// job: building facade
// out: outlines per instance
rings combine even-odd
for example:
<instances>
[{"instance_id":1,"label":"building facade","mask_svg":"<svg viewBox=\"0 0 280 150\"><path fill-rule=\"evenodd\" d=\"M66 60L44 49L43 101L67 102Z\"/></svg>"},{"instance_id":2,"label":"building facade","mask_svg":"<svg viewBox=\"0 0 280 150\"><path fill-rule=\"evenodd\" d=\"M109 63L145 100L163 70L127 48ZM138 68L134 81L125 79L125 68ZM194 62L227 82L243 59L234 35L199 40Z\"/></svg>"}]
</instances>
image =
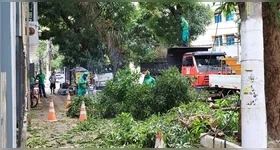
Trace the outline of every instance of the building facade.
<instances>
[{"instance_id":1,"label":"building facade","mask_svg":"<svg viewBox=\"0 0 280 150\"><path fill-rule=\"evenodd\" d=\"M0 2L0 34L1 32L0 44L0 92L0 148L21 148L25 146L24 142L25 138L24 127L26 123L24 119L25 117L26 100L28 99L29 85L28 81L29 75L29 69L30 48L32 54L36 49L36 44L38 37L37 31L38 23L31 18L26 17L30 16L34 17L34 9L30 11L29 6L30 4L31 8L37 8L37 2ZM29 35L26 34L26 29L29 25ZM27 19L29 23L27 26ZM28 14L33 14L33 15L26 15ZM7 83L4 86L3 83Z\"/></svg>"},{"instance_id":2,"label":"building facade","mask_svg":"<svg viewBox=\"0 0 280 150\"><path fill-rule=\"evenodd\" d=\"M238 23L239 16L238 15L238 11L234 12L234 11L230 14L225 14L223 11L220 15L219 13L215 11L220 5L220 3L215 4L217 5L212 6L213 5L213 3L204 3L211 6L213 11L212 23L206 28L206 30L205 34L199 36L196 41L194 41L190 44L193 46L208 46L213 47L209 50L220 52L226 52L227 56L240 58L241 48L240 43L238 38L239 34Z\"/></svg>"}]
</instances>

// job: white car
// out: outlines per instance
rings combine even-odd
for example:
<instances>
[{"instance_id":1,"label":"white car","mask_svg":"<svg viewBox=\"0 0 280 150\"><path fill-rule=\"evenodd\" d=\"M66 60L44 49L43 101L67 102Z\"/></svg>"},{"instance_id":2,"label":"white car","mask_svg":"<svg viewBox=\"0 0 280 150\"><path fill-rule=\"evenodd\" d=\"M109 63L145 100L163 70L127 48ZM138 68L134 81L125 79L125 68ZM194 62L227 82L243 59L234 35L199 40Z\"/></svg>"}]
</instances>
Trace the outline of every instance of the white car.
<instances>
[{"instance_id":1,"label":"white car","mask_svg":"<svg viewBox=\"0 0 280 150\"><path fill-rule=\"evenodd\" d=\"M111 80L113 79L113 75L112 70L110 67L106 67L104 70L104 72L99 74L94 74L95 86L96 90L100 90L105 87L107 81Z\"/></svg>"},{"instance_id":2,"label":"white car","mask_svg":"<svg viewBox=\"0 0 280 150\"><path fill-rule=\"evenodd\" d=\"M60 83L64 83L65 81L65 79L64 74L56 74L56 82Z\"/></svg>"},{"instance_id":3,"label":"white car","mask_svg":"<svg viewBox=\"0 0 280 150\"><path fill-rule=\"evenodd\" d=\"M96 87L101 87L99 88L105 87L106 82L109 80L113 79L113 73L106 73L102 74L95 74L95 79L94 77Z\"/></svg>"}]
</instances>

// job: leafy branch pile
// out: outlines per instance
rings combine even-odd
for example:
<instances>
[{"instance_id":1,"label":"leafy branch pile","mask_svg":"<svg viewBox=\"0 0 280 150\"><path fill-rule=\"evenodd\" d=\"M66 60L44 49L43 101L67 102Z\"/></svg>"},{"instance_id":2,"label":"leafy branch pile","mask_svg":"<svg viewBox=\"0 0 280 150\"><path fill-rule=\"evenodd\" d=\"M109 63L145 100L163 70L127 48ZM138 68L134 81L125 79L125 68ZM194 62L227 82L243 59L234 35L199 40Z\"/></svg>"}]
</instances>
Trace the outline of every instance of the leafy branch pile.
<instances>
[{"instance_id":1,"label":"leafy branch pile","mask_svg":"<svg viewBox=\"0 0 280 150\"><path fill-rule=\"evenodd\" d=\"M161 76L156 79L156 86L147 85L143 85L139 84L139 74L130 72L129 70L122 71L117 74L114 80L107 82L106 86L102 92L97 99L99 100L96 105L97 111L101 113L106 118L115 117L115 116L124 112L130 113L135 119L144 119L154 114L161 113L165 113L171 108L180 106L182 104L186 104L195 99L197 93L191 88L190 83L195 79L191 78L182 76L176 68L170 68L170 69L163 71Z\"/></svg>"},{"instance_id":2,"label":"leafy branch pile","mask_svg":"<svg viewBox=\"0 0 280 150\"><path fill-rule=\"evenodd\" d=\"M89 119L85 122L78 125L72 132L84 135L84 133L94 133L94 137L78 142L83 147L125 147L148 148L154 146L155 136L158 131L163 132L166 147L183 148L198 144L200 140L199 138L201 133L206 133L211 131L211 123L216 120L219 122L216 128L221 129L225 128L226 135L233 136L232 131L238 130L238 112L215 110L210 108L208 103L201 101L194 101L197 96L195 91L191 88L190 84L194 79L182 76L176 68L171 68L162 72L162 75L157 78L156 86L146 85L139 84L139 74L131 72L130 70L125 70L118 72L115 78L107 83L103 91L97 97L75 97L71 104L68 112L68 116L77 117L80 111L81 101L84 100L86 104L86 108ZM238 97L230 97L232 98L218 100L215 105L223 107L233 106L236 102ZM201 94L199 99L206 99L205 95ZM114 118L113 121L104 119L105 118ZM101 126L107 126L105 120L111 128Z\"/></svg>"},{"instance_id":3,"label":"leafy branch pile","mask_svg":"<svg viewBox=\"0 0 280 150\"><path fill-rule=\"evenodd\" d=\"M118 114L115 119L111 120L90 118L73 129L67 134L71 135L73 144L78 144L77 147L90 148L94 147L103 148L150 148L154 147L155 141L155 136L159 131L163 133L164 143L165 141L165 147L170 148L187 148L194 147L199 144L200 138L200 134L208 132L211 121L217 119L220 123L218 128L223 128L228 119L225 115L227 116L227 113L216 112L210 109L207 103L203 102L192 103L194 102L188 104L175 107L167 112L166 114L158 115L155 114L144 120L135 120L131 114L125 113ZM191 123L191 129L178 122L178 118L185 118L184 114L190 114L191 112L194 119ZM228 127L235 129L238 124L238 118L235 114ZM209 116L209 115L213 117L205 119L198 116ZM73 140L83 136L83 139L79 140ZM178 111L179 107L182 113L181 115ZM194 109L190 109L191 106Z\"/></svg>"}]
</instances>

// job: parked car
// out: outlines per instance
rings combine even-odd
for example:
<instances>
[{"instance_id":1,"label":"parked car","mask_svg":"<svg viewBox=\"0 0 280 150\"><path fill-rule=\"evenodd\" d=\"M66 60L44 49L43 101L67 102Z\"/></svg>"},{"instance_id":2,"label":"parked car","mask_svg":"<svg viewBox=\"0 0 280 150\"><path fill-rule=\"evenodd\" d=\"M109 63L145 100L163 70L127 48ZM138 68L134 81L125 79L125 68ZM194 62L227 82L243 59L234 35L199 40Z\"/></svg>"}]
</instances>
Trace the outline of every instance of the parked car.
<instances>
[{"instance_id":1,"label":"parked car","mask_svg":"<svg viewBox=\"0 0 280 150\"><path fill-rule=\"evenodd\" d=\"M104 68L99 72L97 74L97 71L94 75L95 89L98 91L104 88L107 81L111 80L113 79L113 75L112 70L110 65L106 65L108 66L104 66Z\"/></svg>"},{"instance_id":2,"label":"parked car","mask_svg":"<svg viewBox=\"0 0 280 150\"><path fill-rule=\"evenodd\" d=\"M62 83L61 85L60 83L60 88L58 89L58 93L61 95L67 95L69 91L71 96L75 94L75 92L73 88L67 83Z\"/></svg>"},{"instance_id":3,"label":"parked car","mask_svg":"<svg viewBox=\"0 0 280 150\"><path fill-rule=\"evenodd\" d=\"M56 74L56 82L61 84L62 83L66 82L65 81L65 79L64 74Z\"/></svg>"}]
</instances>

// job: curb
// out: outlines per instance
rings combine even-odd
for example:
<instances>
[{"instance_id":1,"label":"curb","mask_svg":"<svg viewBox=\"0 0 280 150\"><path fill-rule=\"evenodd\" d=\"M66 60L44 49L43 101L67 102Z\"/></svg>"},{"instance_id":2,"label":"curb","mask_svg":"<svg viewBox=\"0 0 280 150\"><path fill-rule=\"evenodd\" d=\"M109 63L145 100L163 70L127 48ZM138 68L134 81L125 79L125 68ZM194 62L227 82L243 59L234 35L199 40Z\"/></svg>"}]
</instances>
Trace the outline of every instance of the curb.
<instances>
[{"instance_id":1,"label":"curb","mask_svg":"<svg viewBox=\"0 0 280 150\"><path fill-rule=\"evenodd\" d=\"M214 136L206 135L206 133L203 133L199 136L201 137L200 142L201 146L205 147L206 148L243 148L241 147L240 146L235 144L228 141L224 142L226 141L222 139L216 137L214 141L213 138L214 140ZM213 140L214 142L215 140L215 146L214 144Z\"/></svg>"}]
</instances>

